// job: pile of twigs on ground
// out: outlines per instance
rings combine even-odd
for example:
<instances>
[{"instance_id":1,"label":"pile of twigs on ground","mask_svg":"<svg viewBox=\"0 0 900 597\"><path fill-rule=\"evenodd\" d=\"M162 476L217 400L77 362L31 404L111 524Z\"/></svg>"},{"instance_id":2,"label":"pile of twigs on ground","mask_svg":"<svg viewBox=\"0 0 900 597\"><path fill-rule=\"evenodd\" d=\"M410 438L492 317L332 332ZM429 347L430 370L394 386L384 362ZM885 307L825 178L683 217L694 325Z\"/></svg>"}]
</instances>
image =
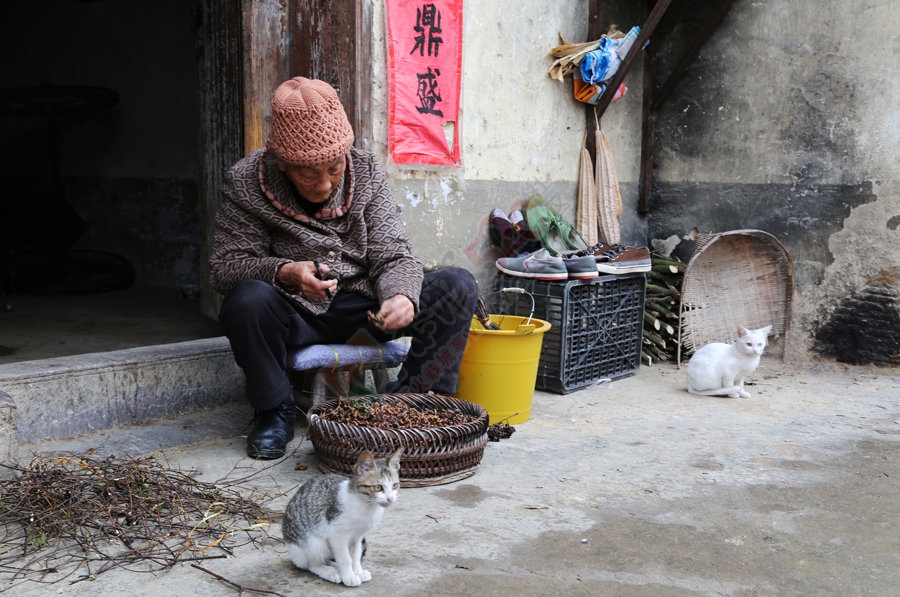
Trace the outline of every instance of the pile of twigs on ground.
<instances>
[{"instance_id":1,"label":"pile of twigs on ground","mask_svg":"<svg viewBox=\"0 0 900 597\"><path fill-rule=\"evenodd\" d=\"M673 361L677 359L678 334L682 283L686 264L674 257L665 257L656 253L651 254L652 268L648 275L648 282L646 291L643 336L642 355L643 362L650 366L655 361Z\"/></svg>"},{"instance_id":2,"label":"pile of twigs on ground","mask_svg":"<svg viewBox=\"0 0 900 597\"><path fill-rule=\"evenodd\" d=\"M262 507L244 497L233 487L225 488L196 480L186 473L168 468L155 459L118 459L111 457L101 460L72 456L36 457L26 468L16 468L16 478L0 481L0 579L49 582L70 578L72 582L89 579L116 567L139 572L153 572L183 562L227 557L237 547L265 539L268 524Z\"/></svg>"}]
</instances>

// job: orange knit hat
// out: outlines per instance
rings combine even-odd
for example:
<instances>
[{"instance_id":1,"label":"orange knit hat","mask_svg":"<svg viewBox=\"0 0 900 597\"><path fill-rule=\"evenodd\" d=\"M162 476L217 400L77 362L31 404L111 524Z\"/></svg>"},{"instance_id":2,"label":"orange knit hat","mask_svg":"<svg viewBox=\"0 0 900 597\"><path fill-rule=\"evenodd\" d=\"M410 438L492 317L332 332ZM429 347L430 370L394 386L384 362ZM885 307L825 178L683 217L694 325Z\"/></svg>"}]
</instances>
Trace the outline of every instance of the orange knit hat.
<instances>
[{"instance_id":1,"label":"orange knit hat","mask_svg":"<svg viewBox=\"0 0 900 597\"><path fill-rule=\"evenodd\" d=\"M323 164L334 160L347 153L354 141L354 134L343 107L334 88L325 81L296 77L281 84L273 93L271 127L267 145L277 158L292 165L305 166Z\"/></svg>"}]
</instances>

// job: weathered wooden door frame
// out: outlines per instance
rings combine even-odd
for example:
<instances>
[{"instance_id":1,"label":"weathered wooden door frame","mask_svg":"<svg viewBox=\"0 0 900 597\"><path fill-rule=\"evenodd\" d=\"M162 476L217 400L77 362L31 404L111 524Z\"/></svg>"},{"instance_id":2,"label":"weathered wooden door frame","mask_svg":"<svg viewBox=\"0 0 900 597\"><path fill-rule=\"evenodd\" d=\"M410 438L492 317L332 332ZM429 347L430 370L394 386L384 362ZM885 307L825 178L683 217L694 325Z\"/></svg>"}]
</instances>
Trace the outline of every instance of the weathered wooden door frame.
<instances>
[{"instance_id":1,"label":"weathered wooden door frame","mask_svg":"<svg viewBox=\"0 0 900 597\"><path fill-rule=\"evenodd\" d=\"M227 168L241 157L243 149L242 81L243 53L241 36L242 26L241 0L199 0L199 23L197 49L197 93L199 128L198 150L199 162L198 206L200 229L200 254L199 273L201 312L210 318L217 319L221 297L209 284L209 258L214 219L219 200L219 190Z\"/></svg>"},{"instance_id":2,"label":"weathered wooden door frame","mask_svg":"<svg viewBox=\"0 0 900 597\"><path fill-rule=\"evenodd\" d=\"M356 146L368 149L371 144L371 111L372 77L371 42L372 0L244 0L244 86L245 152L262 145L266 137L272 91L284 80L296 76L326 80L337 89L357 138Z\"/></svg>"}]
</instances>

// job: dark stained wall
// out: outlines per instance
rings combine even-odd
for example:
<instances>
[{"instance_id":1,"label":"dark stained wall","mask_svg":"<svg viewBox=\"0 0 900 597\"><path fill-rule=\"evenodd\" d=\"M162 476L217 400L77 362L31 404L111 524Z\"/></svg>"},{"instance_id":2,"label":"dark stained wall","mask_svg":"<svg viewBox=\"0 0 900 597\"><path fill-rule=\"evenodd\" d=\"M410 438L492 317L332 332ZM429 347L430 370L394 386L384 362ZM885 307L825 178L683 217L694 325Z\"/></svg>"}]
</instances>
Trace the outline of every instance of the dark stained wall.
<instances>
[{"instance_id":1,"label":"dark stained wall","mask_svg":"<svg viewBox=\"0 0 900 597\"><path fill-rule=\"evenodd\" d=\"M795 293L792 356L807 354L855 364L900 364L897 323L900 300L900 237L895 223L900 214L896 184L896 117L892 115L897 77L896 11L875 0L858 0L849 3L736 0L726 18L686 69L655 116L654 182L646 221L650 240L681 239L674 253L688 260L693 250L692 235L751 228L767 231L783 242L795 261ZM713 2L672 2L663 36L657 37L659 54L656 85L661 85L701 27Z\"/></svg>"}]
</instances>

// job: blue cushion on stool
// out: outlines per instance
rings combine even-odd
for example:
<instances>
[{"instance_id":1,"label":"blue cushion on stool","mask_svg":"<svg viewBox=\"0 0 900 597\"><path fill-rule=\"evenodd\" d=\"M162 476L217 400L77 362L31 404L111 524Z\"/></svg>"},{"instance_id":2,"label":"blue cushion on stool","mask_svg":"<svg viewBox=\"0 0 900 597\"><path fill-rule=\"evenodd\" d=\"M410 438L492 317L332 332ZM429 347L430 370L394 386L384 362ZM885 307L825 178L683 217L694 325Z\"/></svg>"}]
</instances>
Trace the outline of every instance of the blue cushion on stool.
<instances>
[{"instance_id":1,"label":"blue cushion on stool","mask_svg":"<svg viewBox=\"0 0 900 597\"><path fill-rule=\"evenodd\" d=\"M406 343L394 340L380 345L351 345L341 344L327 345L319 344L288 350L287 360L288 368L299 371L327 368L332 370L359 365L393 367L400 365L405 361L409 348Z\"/></svg>"}]
</instances>

